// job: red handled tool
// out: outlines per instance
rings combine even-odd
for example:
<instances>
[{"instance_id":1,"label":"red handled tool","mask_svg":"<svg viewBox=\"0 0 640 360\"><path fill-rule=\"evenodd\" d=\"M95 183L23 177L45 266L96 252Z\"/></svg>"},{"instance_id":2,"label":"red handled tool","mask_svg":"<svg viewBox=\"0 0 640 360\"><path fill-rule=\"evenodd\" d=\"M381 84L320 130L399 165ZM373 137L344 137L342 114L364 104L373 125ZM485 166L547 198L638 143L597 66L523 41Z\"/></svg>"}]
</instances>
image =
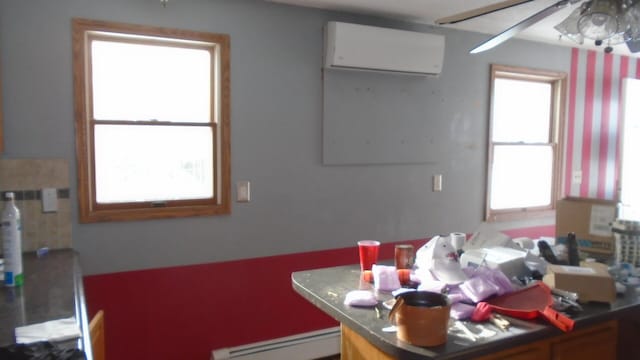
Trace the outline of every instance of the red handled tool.
<instances>
[{"instance_id":1,"label":"red handled tool","mask_svg":"<svg viewBox=\"0 0 640 360\"><path fill-rule=\"evenodd\" d=\"M487 301L478 303L470 320L477 321L483 321L488 320L491 315L492 311L505 315L527 320L536 318L540 316L545 318L552 324L565 332L573 330L574 321L566 316L554 310L552 307L554 301L551 293L551 289L544 283L538 281L535 285L500 296L489 299Z\"/></svg>"}]
</instances>

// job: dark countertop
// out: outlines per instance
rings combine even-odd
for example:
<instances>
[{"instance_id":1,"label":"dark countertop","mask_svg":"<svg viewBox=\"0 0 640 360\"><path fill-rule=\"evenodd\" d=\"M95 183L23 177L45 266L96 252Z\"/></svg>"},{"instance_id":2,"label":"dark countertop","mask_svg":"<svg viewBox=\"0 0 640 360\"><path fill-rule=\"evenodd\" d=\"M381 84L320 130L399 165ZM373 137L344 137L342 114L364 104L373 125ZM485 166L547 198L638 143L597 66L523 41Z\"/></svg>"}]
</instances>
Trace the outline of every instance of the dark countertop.
<instances>
[{"instance_id":1,"label":"dark countertop","mask_svg":"<svg viewBox=\"0 0 640 360\"><path fill-rule=\"evenodd\" d=\"M88 360L92 360L88 322L86 310L82 277L76 253L71 249L51 251L39 259L33 252L23 254L23 266L25 277L23 286L14 288L0 285L0 347L15 343L14 331L16 327L75 316L83 336L76 340L71 340L59 343L62 347L76 347L85 351Z\"/></svg>"},{"instance_id":2,"label":"dark countertop","mask_svg":"<svg viewBox=\"0 0 640 360\"><path fill-rule=\"evenodd\" d=\"M388 319L388 310L384 309L379 319L374 308L355 308L343 304L346 293L356 289L372 289L372 284L361 282L359 264L329 268L296 272L292 273L292 283L294 290L321 310L358 333L378 348L395 357L402 359L465 359L498 351L559 335L563 332L541 320L531 321L509 318L513 326L506 332L500 332L491 338L481 339L475 342L450 334L446 344L430 348L414 346L396 339L396 333L385 333L380 329L390 325ZM634 289L629 289L625 296L620 296L614 304L596 303L583 304L584 311L574 318L575 322L574 331L602 321L624 317L628 312L640 310L640 301ZM375 294L380 302L392 298L391 293L379 292Z\"/></svg>"}]
</instances>

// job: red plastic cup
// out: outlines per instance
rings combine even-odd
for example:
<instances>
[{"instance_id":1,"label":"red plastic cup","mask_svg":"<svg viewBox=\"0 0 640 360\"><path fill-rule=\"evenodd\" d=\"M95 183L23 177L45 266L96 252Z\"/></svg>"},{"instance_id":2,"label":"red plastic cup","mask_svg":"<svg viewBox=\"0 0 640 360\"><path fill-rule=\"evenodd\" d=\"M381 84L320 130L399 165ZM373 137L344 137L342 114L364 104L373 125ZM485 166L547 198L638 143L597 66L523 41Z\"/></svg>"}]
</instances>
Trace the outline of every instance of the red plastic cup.
<instances>
[{"instance_id":1,"label":"red plastic cup","mask_svg":"<svg viewBox=\"0 0 640 360\"><path fill-rule=\"evenodd\" d=\"M370 270L372 269L372 265L376 263L377 261L380 243L380 242L372 240L362 240L358 242L361 271Z\"/></svg>"}]
</instances>

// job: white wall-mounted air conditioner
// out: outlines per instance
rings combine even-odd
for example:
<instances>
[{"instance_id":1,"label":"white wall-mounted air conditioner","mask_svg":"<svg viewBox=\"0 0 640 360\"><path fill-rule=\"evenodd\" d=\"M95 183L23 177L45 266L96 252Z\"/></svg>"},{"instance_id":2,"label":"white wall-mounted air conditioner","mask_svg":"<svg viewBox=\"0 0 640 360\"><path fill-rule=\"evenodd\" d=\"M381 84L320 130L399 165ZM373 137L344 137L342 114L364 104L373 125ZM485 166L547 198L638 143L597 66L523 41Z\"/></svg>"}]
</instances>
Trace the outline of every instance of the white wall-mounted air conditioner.
<instances>
[{"instance_id":1,"label":"white wall-mounted air conditioner","mask_svg":"<svg viewBox=\"0 0 640 360\"><path fill-rule=\"evenodd\" d=\"M338 22L328 22L325 31L325 68L391 72L420 75L438 75L442 70L445 43L444 36L440 35L354 24Z\"/></svg>"}]
</instances>

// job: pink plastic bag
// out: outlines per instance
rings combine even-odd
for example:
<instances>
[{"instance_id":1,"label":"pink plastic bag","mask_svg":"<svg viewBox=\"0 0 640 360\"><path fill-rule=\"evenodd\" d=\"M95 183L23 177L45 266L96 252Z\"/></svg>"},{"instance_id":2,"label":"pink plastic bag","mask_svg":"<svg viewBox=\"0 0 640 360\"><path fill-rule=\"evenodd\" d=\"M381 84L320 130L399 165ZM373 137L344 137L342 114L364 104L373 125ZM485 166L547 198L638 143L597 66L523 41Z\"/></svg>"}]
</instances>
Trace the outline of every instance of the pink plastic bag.
<instances>
[{"instance_id":1,"label":"pink plastic bag","mask_svg":"<svg viewBox=\"0 0 640 360\"><path fill-rule=\"evenodd\" d=\"M392 291L397 289L401 287L398 275L395 266L390 266L380 265L374 264L372 268L373 275L374 281L374 285L376 289L386 291Z\"/></svg>"},{"instance_id":2,"label":"pink plastic bag","mask_svg":"<svg viewBox=\"0 0 640 360\"><path fill-rule=\"evenodd\" d=\"M450 316L455 319L460 320L464 320L470 318L473 313L475 309L475 306L462 303L456 303L451 306L450 312Z\"/></svg>"},{"instance_id":3,"label":"pink plastic bag","mask_svg":"<svg viewBox=\"0 0 640 360\"><path fill-rule=\"evenodd\" d=\"M499 289L494 283L484 277L480 276L479 277L475 277L466 281L460 285L461 291L474 302L479 302L489 297L498 293Z\"/></svg>"},{"instance_id":4,"label":"pink plastic bag","mask_svg":"<svg viewBox=\"0 0 640 360\"><path fill-rule=\"evenodd\" d=\"M368 307L375 306L378 302L374 295L371 291L365 290L354 290L347 293L345 297L344 304L350 306L364 307Z\"/></svg>"}]
</instances>

